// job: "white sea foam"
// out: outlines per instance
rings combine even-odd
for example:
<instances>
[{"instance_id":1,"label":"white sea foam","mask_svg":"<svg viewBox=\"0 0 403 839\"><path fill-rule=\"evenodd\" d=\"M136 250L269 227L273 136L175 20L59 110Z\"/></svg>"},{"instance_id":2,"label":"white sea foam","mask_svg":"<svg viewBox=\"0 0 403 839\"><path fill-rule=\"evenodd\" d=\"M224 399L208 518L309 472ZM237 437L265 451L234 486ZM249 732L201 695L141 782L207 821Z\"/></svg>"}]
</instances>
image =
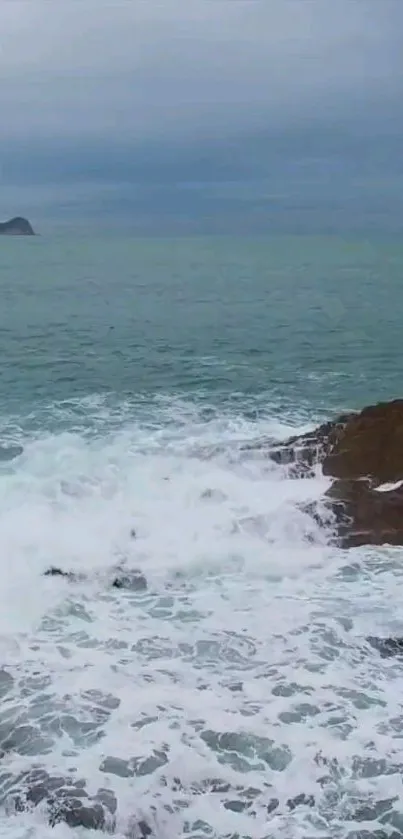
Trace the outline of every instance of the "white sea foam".
<instances>
[{"instance_id":1,"label":"white sea foam","mask_svg":"<svg viewBox=\"0 0 403 839\"><path fill-rule=\"evenodd\" d=\"M1 761L0 782L4 813L0 821L0 835L65 838L73 833L67 825L47 826L44 803L32 811L9 816L12 795L33 785L25 776L36 765L52 775L85 780L89 795L108 787L117 798L116 832L136 834L138 820L144 818L156 836L323 837L358 837L358 830L393 829L402 832L401 752L403 669L397 658L384 659L365 642L365 635L399 634L402 617L403 569L400 550L342 552L327 545L325 532L302 510L303 504L321 498L327 479L292 480L260 450L245 450L242 445L254 439L285 437L291 428L266 418L251 422L229 413L203 418L195 407L174 404L134 422L128 409L108 419L105 407L92 406L94 435L83 430L23 436L24 454L0 466L0 633L2 706L0 712ZM147 592L134 592L110 587L118 566L140 569L147 579ZM42 575L50 565L85 576L76 581Z\"/></svg>"}]
</instances>

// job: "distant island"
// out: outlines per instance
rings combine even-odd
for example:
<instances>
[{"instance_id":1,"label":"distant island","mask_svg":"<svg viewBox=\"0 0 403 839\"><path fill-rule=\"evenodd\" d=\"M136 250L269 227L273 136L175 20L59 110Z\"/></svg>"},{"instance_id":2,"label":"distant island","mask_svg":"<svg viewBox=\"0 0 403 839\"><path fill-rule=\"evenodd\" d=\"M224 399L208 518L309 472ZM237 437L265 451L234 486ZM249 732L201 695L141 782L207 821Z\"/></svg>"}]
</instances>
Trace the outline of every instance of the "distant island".
<instances>
[{"instance_id":1,"label":"distant island","mask_svg":"<svg viewBox=\"0 0 403 839\"><path fill-rule=\"evenodd\" d=\"M15 217L10 220L5 222L0 222L0 235L9 235L32 236L36 235L30 223L27 219L20 217Z\"/></svg>"}]
</instances>

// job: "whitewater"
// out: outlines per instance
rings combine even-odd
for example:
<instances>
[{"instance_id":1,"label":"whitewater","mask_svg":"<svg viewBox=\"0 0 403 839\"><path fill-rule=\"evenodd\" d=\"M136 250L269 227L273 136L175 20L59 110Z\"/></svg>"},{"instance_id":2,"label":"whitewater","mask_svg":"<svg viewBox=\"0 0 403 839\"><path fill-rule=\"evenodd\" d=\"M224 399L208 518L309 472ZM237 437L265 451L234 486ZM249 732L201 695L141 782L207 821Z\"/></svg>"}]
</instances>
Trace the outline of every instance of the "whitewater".
<instances>
[{"instance_id":1,"label":"whitewater","mask_svg":"<svg viewBox=\"0 0 403 839\"><path fill-rule=\"evenodd\" d=\"M403 670L397 658L384 659L367 643L367 635L399 635L403 596L403 568L400 548L341 550L329 544L329 534L303 511L304 503L320 499L329 484L319 471L315 479L296 480L266 456L269 442L315 425L316 416L302 418L269 406L253 415L236 407L202 407L194 401L174 398L139 404L94 398L48 404L40 417L29 417L25 425L15 416L3 421L0 473L0 698L0 835L20 839L53 839L89 835L85 828L58 818L61 800L80 802L100 814L97 829L121 837L295 839L362 839L403 836L402 759ZM44 575L51 566L72 574L71 578ZM123 572L130 585L116 588L112 581ZM146 588L130 584L134 573L146 578Z\"/></svg>"}]
</instances>

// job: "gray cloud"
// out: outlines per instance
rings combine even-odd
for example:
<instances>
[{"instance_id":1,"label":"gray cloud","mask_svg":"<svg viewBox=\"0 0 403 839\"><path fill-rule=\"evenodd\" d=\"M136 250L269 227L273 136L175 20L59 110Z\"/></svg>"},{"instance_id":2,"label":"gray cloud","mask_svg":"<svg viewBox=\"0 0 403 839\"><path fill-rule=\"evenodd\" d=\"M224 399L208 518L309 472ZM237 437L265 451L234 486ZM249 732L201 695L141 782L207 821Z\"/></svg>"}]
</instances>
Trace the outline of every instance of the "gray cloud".
<instances>
[{"instance_id":1,"label":"gray cloud","mask_svg":"<svg viewBox=\"0 0 403 839\"><path fill-rule=\"evenodd\" d=\"M165 0L161 3L142 0L34 0L3 0L0 13L0 84L1 139L94 138L171 141L177 138L219 138L247 130L275 129L316 120L319 115L335 120L386 101L396 102L402 92L403 66L403 5L400 0L231 0Z\"/></svg>"},{"instance_id":2,"label":"gray cloud","mask_svg":"<svg viewBox=\"0 0 403 839\"><path fill-rule=\"evenodd\" d=\"M323 229L345 225L399 226L403 218L403 167L400 147L403 128L403 0L134 0L3 0L0 4L0 184L6 214L24 212L46 218L109 218L123 212L139 229L222 230L261 230L278 227Z\"/></svg>"}]
</instances>

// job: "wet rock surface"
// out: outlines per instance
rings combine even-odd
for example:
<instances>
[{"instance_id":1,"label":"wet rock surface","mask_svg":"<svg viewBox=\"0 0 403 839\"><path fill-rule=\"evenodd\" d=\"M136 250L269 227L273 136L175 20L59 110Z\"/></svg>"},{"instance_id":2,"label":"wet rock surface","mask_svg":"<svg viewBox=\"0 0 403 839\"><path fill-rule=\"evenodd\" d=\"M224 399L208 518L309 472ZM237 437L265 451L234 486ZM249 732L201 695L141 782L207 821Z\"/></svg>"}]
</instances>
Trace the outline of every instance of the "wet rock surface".
<instances>
[{"instance_id":1,"label":"wet rock surface","mask_svg":"<svg viewBox=\"0 0 403 839\"><path fill-rule=\"evenodd\" d=\"M322 464L327 455L342 436L347 424L354 414L341 415L334 421L330 421L322 424L312 431L302 435L295 435L278 444L271 447L268 453L271 460L280 465L288 466L290 477L313 477L317 464Z\"/></svg>"},{"instance_id":2,"label":"wet rock surface","mask_svg":"<svg viewBox=\"0 0 403 839\"><path fill-rule=\"evenodd\" d=\"M381 403L366 408L358 414L350 416L341 435L332 443L322 463L324 474L334 478L351 480L368 477L377 485L397 481L403 478L403 399L398 399L388 403Z\"/></svg>"},{"instance_id":3,"label":"wet rock surface","mask_svg":"<svg viewBox=\"0 0 403 839\"><path fill-rule=\"evenodd\" d=\"M325 494L324 501L332 518L335 538L341 547L347 548L365 545L403 545L403 398L389 402L367 407L360 412L344 414L306 434L292 437L270 449L268 456L278 464L289 466L293 477L312 477L317 464L321 465L323 474L333 479L332 485ZM319 524L324 522L318 511L318 505L312 504L304 508Z\"/></svg>"},{"instance_id":4,"label":"wet rock surface","mask_svg":"<svg viewBox=\"0 0 403 839\"><path fill-rule=\"evenodd\" d=\"M367 480L360 479L356 480L336 480L325 495L325 501L329 506L335 518L335 529L339 543L343 549L363 545L380 545L384 544L395 545L403 545L403 486L386 491L379 491Z\"/></svg>"}]
</instances>

